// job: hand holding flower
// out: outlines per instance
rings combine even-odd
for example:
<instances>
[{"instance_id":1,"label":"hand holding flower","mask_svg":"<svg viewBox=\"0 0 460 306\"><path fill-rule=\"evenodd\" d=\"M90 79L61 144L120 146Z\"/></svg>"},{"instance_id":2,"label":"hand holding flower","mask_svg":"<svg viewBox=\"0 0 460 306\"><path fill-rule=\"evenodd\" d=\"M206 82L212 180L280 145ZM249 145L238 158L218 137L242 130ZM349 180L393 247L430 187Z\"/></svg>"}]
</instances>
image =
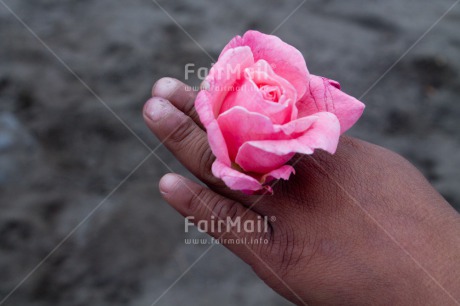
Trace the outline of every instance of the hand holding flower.
<instances>
[{"instance_id":1,"label":"hand holding flower","mask_svg":"<svg viewBox=\"0 0 460 306\"><path fill-rule=\"evenodd\" d=\"M151 99L145 104L144 117L148 126L185 167L207 185L209 189L176 174L167 174L160 182L160 190L166 201L184 216L193 216L196 222L214 223L218 220L256 220L265 216L275 216L277 221L270 221L269 233L245 232L235 235L233 228L226 228L225 233L213 231L207 232L215 238L240 239L267 239L269 244L249 245L224 243L224 245L252 267L259 277L276 291L298 305L367 305L371 304L396 305L455 305L455 299L459 300L460 220L458 213L438 194L412 165L396 154L380 147L348 137L342 137L334 155L319 151L310 156L304 156L296 166L297 174L288 181L281 180L274 187L274 196L250 196L230 189L210 172L215 158L208 144L207 137L194 108L195 93L186 90L187 85L166 77L155 84ZM422 270L417 262L423 265Z\"/></svg>"}]
</instances>

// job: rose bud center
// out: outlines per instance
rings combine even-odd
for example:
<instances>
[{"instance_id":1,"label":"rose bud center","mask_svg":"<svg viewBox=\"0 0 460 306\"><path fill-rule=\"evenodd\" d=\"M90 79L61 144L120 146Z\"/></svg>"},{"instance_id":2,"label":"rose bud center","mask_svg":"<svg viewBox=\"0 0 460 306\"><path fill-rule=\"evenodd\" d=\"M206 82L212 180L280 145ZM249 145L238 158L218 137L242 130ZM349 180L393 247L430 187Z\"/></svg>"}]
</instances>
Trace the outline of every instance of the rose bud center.
<instances>
[{"instance_id":1,"label":"rose bud center","mask_svg":"<svg viewBox=\"0 0 460 306\"><path fill-rule=\"evenodd\" d=\"M278 102L279 99L281 95L281 91L279 87L278 86L268 85L260 85L258 86L261 92L264 99L270 101L274 102Z\"/></svg>"}]
</instances>

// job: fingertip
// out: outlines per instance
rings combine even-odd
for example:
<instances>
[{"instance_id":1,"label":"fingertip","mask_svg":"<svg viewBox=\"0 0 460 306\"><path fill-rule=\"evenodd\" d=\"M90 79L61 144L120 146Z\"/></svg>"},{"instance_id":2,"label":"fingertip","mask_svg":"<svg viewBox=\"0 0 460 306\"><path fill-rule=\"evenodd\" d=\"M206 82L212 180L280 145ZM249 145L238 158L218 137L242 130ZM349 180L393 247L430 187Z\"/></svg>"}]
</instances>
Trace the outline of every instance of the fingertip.
<instances>
[{"instance_id":1,"label":"fingertip","mask_svg":"<svg viewBox=\"0 0 460 306\"><path fill-rule=\"evenodd\" d=\"M172 95L176 90L180 83L181 82L177 80L169 77L164 77L155 82L155 83L152 88L152 96L156 96L161 97L167 99L172 96Z\"/></svg>"},{"instance_id":2,"label":"fingertip","mask_svg":"<svg viewBox=\"0 0 460 306\"><path fill-rule=\"evenodd\" d=\"M144 116L145 117L149 117L148 115L151 110L153 102L154 104L155 102L155 97L152 97L145 102L143 106L143 110L142 112Z\"/></svg>"},{"instance_id":3,"label":"fingertip","mask_svg":"<svg viewBox=\"0 0 460 306\"><path fill-rule=\"evenodd\" d=\"M145 117L154 122L159 121L165 117L170 111L169 102L166 100L160 97L152 97L145 103L143 111L144 117Z\"/></svg>"},{"instance_id":4,"label":"fingertip","mask_svg":"<svg viewBox=\"0 0 460 306\"><path fill-rule=\"evenodd\" d=\"M173 173L169 173L165 175L160 179L159 186L160 192L164 195L170 194L174 192L177 188L177 186L180 182L181 178L179 175Z\"/></svg>"}]
</instances>

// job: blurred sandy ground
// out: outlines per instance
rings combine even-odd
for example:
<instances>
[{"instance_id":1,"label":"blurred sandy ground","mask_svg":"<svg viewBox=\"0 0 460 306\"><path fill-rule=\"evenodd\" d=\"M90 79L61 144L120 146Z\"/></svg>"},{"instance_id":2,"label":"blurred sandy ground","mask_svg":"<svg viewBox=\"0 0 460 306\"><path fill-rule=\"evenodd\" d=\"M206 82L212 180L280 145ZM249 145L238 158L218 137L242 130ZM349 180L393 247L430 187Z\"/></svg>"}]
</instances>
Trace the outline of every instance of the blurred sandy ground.
<instances>
[{"instance_id":1,"label":"blurred sandy ground","mask_svg":"<svg viewBox=\"0 0 460 306\"><path fill-rule=\"evenodd\" d=\"M72 234L19 288L3 305L151 305L208 247L184 245L184 238L198 234L184 234L182 218L161 200L157 188L159 177L168 171L155 157L151 157L112 194L113 189L144 159L149 152L80 81L71 74L0 2L0 299L6 296L68 233ZM38 1L5 0L8 6L138 135L153 149L159 143L145 128L141 115L142 106L148 97L154 80L166 75L183 79L185 63L208 67L212 61L156 4L148 0L115 1L101 0L42 0ZM368 106L363 117L350 134L397 151L416 164L437 189L458 209L460 205L460 76L460 5L450 13L373 88L362 99ZM454 2L445 0L329 1L308 1L277 30L276 34L295 46L305 55L311 72L340 81L345 91L359 98ZM160 1L173 18L215 59L231 37L250 29L272 32L301 1ZM288 305L256 278L251 270L221 246L215 246L166 294L158 301L157 305ZM176 172L187 173L162 146L156 152ZM95 207L99 207L88 219L84 219ZM86 220L75 232L71 232L82 220ZM198 85L195 77L189 84Z\"/></svg>"}]
</instances>

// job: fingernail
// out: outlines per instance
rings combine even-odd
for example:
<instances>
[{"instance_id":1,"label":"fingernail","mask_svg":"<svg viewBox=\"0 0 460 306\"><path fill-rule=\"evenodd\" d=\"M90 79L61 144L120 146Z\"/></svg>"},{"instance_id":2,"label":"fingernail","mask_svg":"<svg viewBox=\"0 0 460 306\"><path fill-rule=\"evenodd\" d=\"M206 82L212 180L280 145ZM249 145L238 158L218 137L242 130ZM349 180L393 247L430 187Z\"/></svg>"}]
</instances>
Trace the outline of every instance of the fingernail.
<instances>
[{"instance_id":1,"label":"fingernail","mask_svg":"<svg viewBox=\"0 0 460 306\"><path fill-rule=\"evenodd\" d=\"M169 173L171 174L166 174L166 175L162 177L159 183L159 188L161 193L166 194L167 194L174 191L176 187L180 180L176 175Z\"/></svg>"},{"instance_id":2,"label":"fingernail","mask_svg":"<svg viewBox=\"0 0 460 306\"><path fill-rule=\"evenodd\" d=\"M167 98L172 94L175 88L176 84L173 79L166 77L157 81L154 86L153 93L156 96Z\"/></svg>"},{"instance_id":3,"label":"fingernail","mask_svg":"<svg viewBox=\"0 0 460 306\"><path fill-rule=\"evenodd\" d=\"M168 102L165 100L161 98L156 98L156 97L151 99L148 103L146 110L146 115L153 121L158 121L165 117L168 112L169 107L168 106Z\"/></svg>"}]
</instances>

